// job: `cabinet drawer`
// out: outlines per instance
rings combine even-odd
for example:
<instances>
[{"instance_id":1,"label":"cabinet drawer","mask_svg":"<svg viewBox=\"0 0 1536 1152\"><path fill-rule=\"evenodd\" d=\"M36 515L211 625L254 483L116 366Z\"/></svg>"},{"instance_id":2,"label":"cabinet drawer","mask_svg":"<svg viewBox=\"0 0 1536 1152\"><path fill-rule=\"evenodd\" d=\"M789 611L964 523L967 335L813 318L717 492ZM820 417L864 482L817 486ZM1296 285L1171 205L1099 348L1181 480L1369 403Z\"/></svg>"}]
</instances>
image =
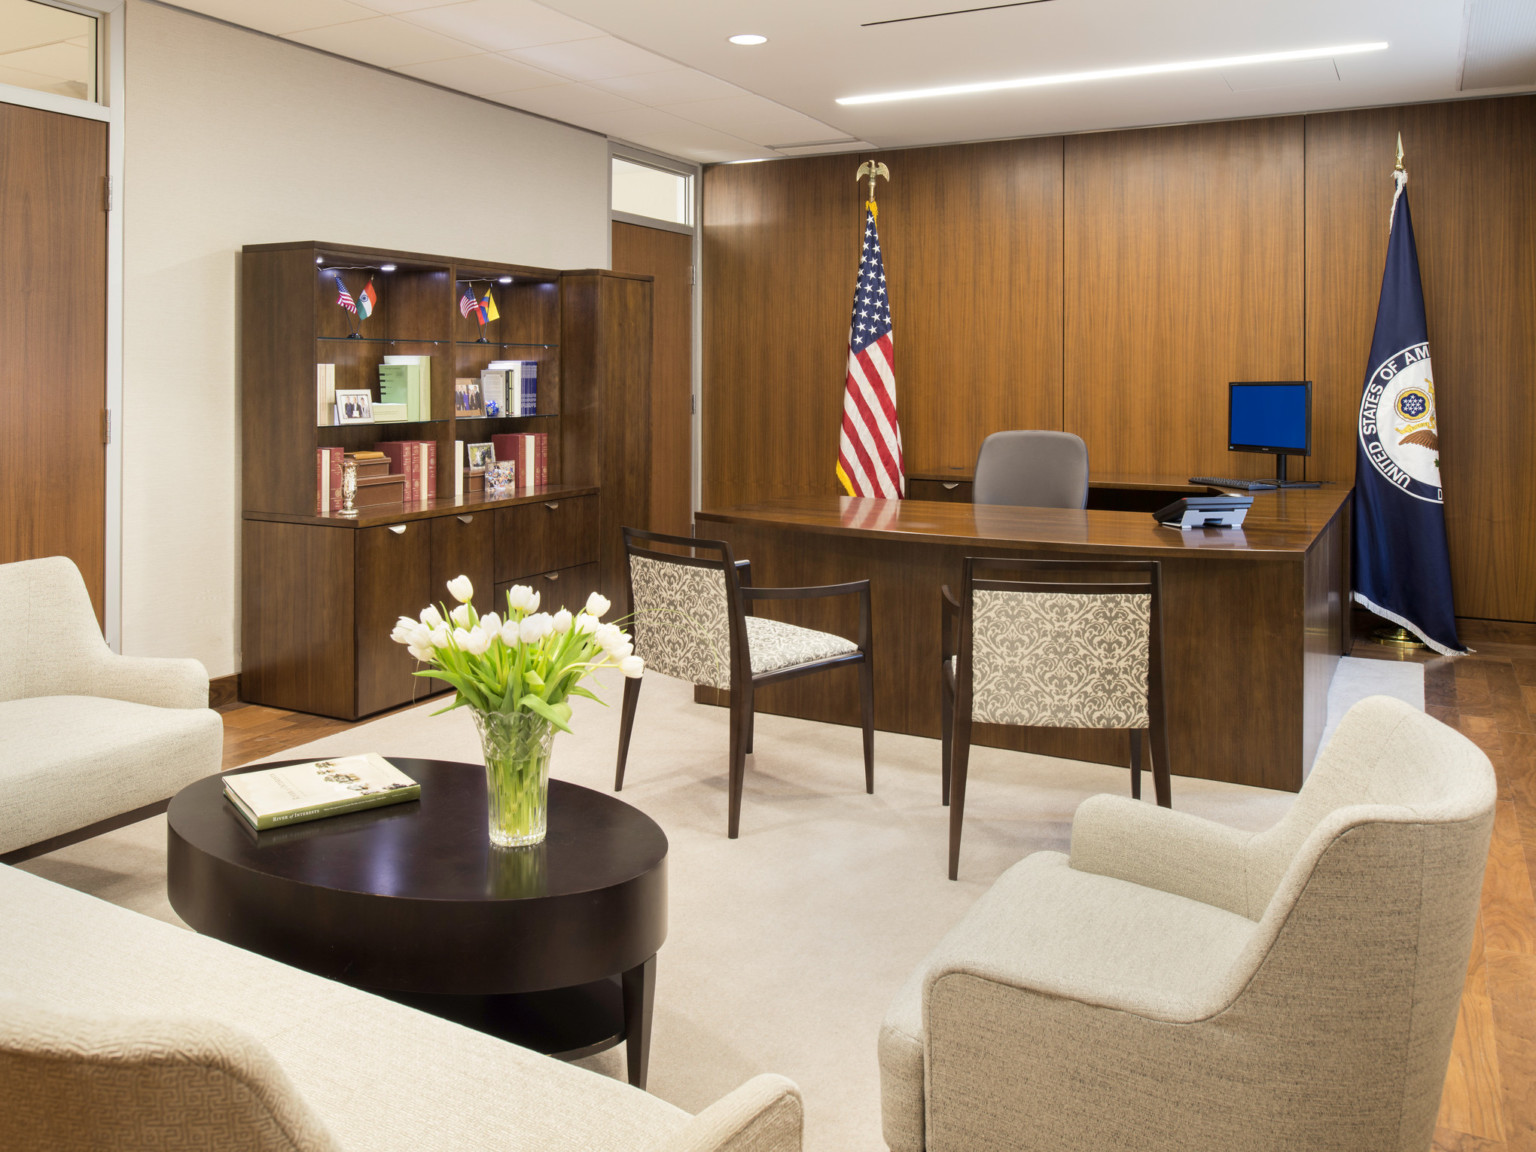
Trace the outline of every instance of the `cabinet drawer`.
<instances>
[{"instance_id":1,"label":"cabinet drawer","mask_svg":"<svg viewBox=\"0 0 1536 1152\"><path fill-rule=\"evenodd\" d=\"M969 481L945 481L922 479L909 479L907 485L907 497L916 500L944 502L971 502L972 498L973 483Z\"/></svg>"},{"instance_id":2,"label":"cabinet drawer","mask_svg":"<svg viewBox=\"0 0 1536 1152\"><path fill-rule=\"evenodd\" d=\"M364 716L423 697L430 690L424 680L413 675L417 665L404 646L391 641L390 634L399 616L417 616L428 601L430 590L430 521L419 521L357 530L354 559L356 674L356 716Z\"/></svg>"},{"instance_id":3,"label":"cabinet drawer","mask_svg":"<svg viewBox=\"0 0 1536 1152\"><path fill-rule=\"evenodd\" d=\"M505 606L506 591L515 583L527 584L540 593L540 611L556 612L560 607L566 607L574 613L580 611L593 591L599 590L599 565L594 562L524 577L496 585L496 598L498 606ZM615 615L611 610L604 620L611 620Z\"/></svg>"},{"instance_id":4,"label":"cabinet drawer","mask_svg":"<svg viewBox=\"0 0 1536 1152\"><path fill-rule=\"evenodd\" d=\"M597 558L596 523L596 496L583 496L550 501L542 501L500 509L495 512L495 578L498 585L534 575L583 565Z\"/></svg>"}]
</instances>

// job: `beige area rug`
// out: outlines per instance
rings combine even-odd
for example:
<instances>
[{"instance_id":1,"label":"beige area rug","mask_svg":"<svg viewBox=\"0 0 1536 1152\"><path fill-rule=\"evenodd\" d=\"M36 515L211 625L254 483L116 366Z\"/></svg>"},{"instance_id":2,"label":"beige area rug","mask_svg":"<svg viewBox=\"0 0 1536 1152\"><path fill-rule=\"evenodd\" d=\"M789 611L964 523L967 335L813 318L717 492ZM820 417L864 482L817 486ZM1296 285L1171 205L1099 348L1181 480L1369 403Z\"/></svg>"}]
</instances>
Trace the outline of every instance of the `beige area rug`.
<instances>
[{"instance_id":1,"label":"beige area rug","mask_svg":"<svg viewBox=\"0 0 1536 1152\"><path fill-rule=\"evenodd\" d=\"M754 1074L773 1070L799 1083L807 1105L806 1148L815 1152L880 1152L881 1141L876 1034L885 1009L904 978L1000 872L1033 850L1067 848L1072 812L1085 797L1101 791L1129 794L1125 769L977 748L972 754L960 882L946 879L947 811L940 803L938 741L876 733L876 794L863 793L859 730L765 715L757 719L756 753L748 761L740 840L725 838L727 711L693 704L690 686L654 675L644 683L623 798L656 819L670 839L670 931L658 961L650 1091L682 1108L697 1112ZM26 869L177 924L164 896L164 820L162 816L39 859ZM467 712L433 716L425 705L283 753L282 759L375 751L388 755L479 761L478 741ZM592 788L611 789L619 710L577 700L576 735L558 737L554 775ZM1293 800L1289 794L1175 777L1175 808L1244 828L1260 829L1278 820ZM1340 714L1359 696L1386 691L1422 707L1422 674L1416 665L1346 659L1329 705ZM584 1061L597 1072L623 1077L621 1048ZM616 703L619 686L610 682L601 694Z\"/></svg>"}]
</instances>

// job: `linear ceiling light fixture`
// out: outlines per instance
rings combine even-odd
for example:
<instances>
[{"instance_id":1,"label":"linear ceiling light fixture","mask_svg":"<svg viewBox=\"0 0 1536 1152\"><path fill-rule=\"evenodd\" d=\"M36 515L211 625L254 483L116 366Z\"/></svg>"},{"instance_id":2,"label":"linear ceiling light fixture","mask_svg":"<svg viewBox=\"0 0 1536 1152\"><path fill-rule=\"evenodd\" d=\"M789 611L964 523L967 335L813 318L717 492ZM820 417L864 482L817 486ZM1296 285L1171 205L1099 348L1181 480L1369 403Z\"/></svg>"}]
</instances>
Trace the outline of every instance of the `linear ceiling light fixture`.
<instances>
[{"instance_id":1,"label":"linear ceiling light fixture","mask_svg":"<svg viewBox=\"0 0 1536 1152\"><path fill-rule=\"evenodd\" d=\"M766 43L768 38L759 34L739 34L728 37L730 43L743 46L753 46Z\"/></svg>"},{"instance_id":2,"label":"linear ceiling light fixture","mask_svg":"<svg viewBox=\"0 0 1536 1152\"><path fill-rule=\"evenodd\" d=\"M1073 83L1194 71L1226 69L1257 64L1343 56L1383 50L1389 46L1386 42L1364 43L1212 59L1155 64L938 87L838 98L838 105L858 105L1036 87Z\"/></svg>"}]
</instances>

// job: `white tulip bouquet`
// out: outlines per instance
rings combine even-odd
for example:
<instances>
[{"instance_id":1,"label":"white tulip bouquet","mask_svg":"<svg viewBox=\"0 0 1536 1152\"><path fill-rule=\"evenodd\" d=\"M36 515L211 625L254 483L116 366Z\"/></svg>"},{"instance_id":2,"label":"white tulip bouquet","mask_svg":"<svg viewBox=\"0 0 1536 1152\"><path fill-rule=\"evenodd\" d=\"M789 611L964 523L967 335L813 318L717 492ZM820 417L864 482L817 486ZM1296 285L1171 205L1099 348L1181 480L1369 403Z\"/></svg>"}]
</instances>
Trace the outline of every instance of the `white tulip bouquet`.
<instances>
[{"instance_id":1,"label":"white tulip bouquet","mask_svg":"<svg viewBox=\"0 0 1536 1152\"><path fill-rule=\"evenodd\" d=\"M539 611L540 593L518 584L508 591L505 617L492 612L480 617L471 603L473 584L462 574L446 585L457 606L428 606L417 619L400 616L391 636L427 667L415 675L442 680L457 689L454 701L445 710L469 706L480 734L487 772L489 833L493 845L518 848L542 842L546 831L548 766L555 729L570 732L571 695L600 699L580 684L589 673L613 666L632 679L643 675L643 660L634 653L631 637L615 623L601 623L610 601L594 591L578 614L563 608L552 614Z\"/></svg>"}]
</instances>

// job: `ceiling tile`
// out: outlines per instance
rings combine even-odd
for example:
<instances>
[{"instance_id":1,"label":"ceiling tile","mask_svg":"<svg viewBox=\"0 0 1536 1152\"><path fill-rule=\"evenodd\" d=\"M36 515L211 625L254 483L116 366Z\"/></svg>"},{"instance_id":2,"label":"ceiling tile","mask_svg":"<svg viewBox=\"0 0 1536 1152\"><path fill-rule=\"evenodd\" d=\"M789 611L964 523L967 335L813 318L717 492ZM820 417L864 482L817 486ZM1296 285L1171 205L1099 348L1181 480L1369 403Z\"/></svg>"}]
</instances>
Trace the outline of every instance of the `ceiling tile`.
<instances>
[{"instance_id":1,"label":"ceiling tile","mask_svg":"<svg viewBox=\"0 0 1536 1152\"><path fill-rule=\"evenodd\" d=\"M477 50L468 44L432 33L392 17L380 16L369 19L296 33L288 37L298 42L368 63L388 68L475 55Z\"/></svg>"},{"instance_id":2,"label":"ceiling tile","mask_svg":"<svg viewBox=\"0 0 1536 1152\"><path fill-rule=\"evenodd\" d=\"M675 69L677 63L607 35L595 38L517 50L509 53L514 58L579 81L589 81Z\"/></svg>"},{"instance_id":3,"label":"ceiling tile","mask_svg":"<svg viewBox=\"0 0 1536 1152\"><path fill-rule=\"evenodd\" d=\"M411 12L401 17L412 23L477 45L489 51L502 51L606 36L602 30L554 11L530 0L469 0L447 6Z\"/></svg>"},{"instance_id":4,"label":"ceiling tile","mask_svg":"<svg viewBox=\"0 0 1536 1152\"><path fill-rule=\"evenodd\" d=\"M851 134L760 97L748 95L667 105L663 110L688 120L734 134L764 145L773 145L846 137Z\"/></svg>"},{"instance_id":5,"label":"ceiling tile","mask_svg":"<svg viewBox=\"0 0 1536 1152\"><path fill-rule=\"evenodd\" d=\"M374 17L376 13L369 8L346 0L264 0L259 4L253 4L248 0L178 0L178 6L246 27L276 35L280 35Z\"/></svg>"},{"instance_id":6,"label":"ceiling tile","mask_svg":"<svg viewBox=\"0 0 1536 1152\"><path fill-rule=\"evenodd\" d=\"M355 1L379 13L395 15L437 7L441 7L464 3L466 0L357 0Z\"/></svg>"},{"instance_id":7,"label":"ceiling tile","mask_svg":"<svg viewBox=\"0 0 1536 1152\"><path fill-rule=\"evenodd\" d=\"M666 71L600 79L591 81L594 85L649 106L728 97L747 94L741 89L727 82L689 68L672 68Z\"/></svg>"},{"instance_id":8,"label":"ceiling tile","mask_svg":"<svg viewBox=\"0 0 1536 1152\"><path fill-rule=\"evenodd\" d=\"M701 163L714 163L771 157L771 153L741 138L690 122L655 109L645 108L636 111L610 116L606 124L607 135L652 150Z\"/></svg>"},{"instance_id":9,"label":"ceiling tile","mask_svg":"<svg viewBox=\"0 0 1536 1152\"><path fill-rule=\"evenodd\" d=\"M398 67L398 72L474 95L485 96L566 83L564 78L494 53L483 53L479 55Z\"/></svg>"},{"instance_id":10,"label":"ceiling tile","mask_svg":"<svg viewBox=\"0 0 1536 1152\"><path fill-rule=\"evenodd\" d=\"M611 93L577 83L565 83L560 85L490 95L497 101L559 120L604 132L603 122L619 113L641 110L642 106Z\"/></svg>"}]
</instances>

